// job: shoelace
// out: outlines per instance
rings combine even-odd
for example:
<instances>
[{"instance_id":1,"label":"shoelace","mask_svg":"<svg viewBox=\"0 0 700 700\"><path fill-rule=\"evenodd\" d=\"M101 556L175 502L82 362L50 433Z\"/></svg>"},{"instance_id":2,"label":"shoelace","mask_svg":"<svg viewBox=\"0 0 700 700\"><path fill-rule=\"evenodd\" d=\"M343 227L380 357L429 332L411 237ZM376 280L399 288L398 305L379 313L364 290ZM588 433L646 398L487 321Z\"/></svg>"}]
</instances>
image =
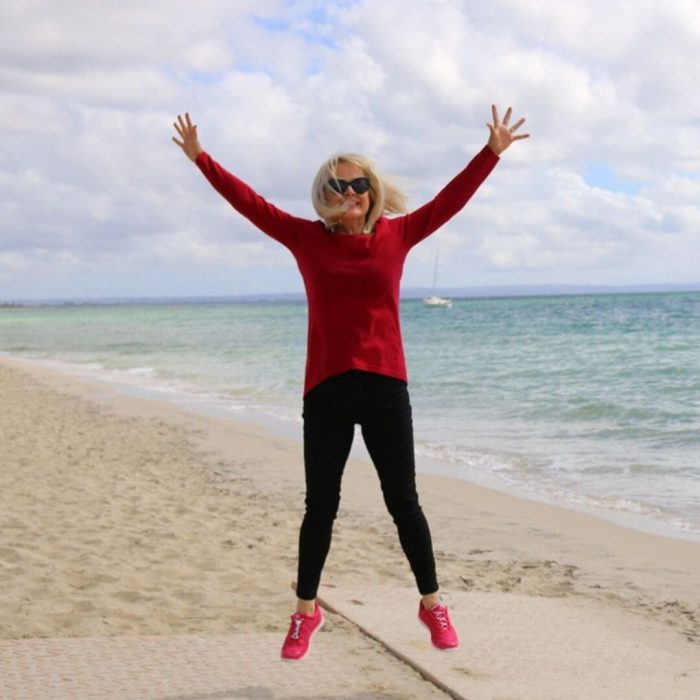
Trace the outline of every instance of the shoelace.
<instances>
[{"instance_id":1,"label":"shoelace","mask_svg":"<svg viewBox=\"0 0 700 700\"><path fill-rule=\"evenodd\" d=\"M448 625L447 612L446 608L442 606L435 606L431 611L434 617L438 622L443 630L448 629Z\"/></svg>"},{"instance_id":2,"label":"shoelace","mask_svg":"<svg viewBox=\"0 0 700 700\"><path fill-rule=\"evenodd\" d=\"M293 616L293 623L295 626L294 630L292 631L291 638L296 640L299 639L301 627L304 621L303 617L299 617Z\"/></svg>"}]
</instances>

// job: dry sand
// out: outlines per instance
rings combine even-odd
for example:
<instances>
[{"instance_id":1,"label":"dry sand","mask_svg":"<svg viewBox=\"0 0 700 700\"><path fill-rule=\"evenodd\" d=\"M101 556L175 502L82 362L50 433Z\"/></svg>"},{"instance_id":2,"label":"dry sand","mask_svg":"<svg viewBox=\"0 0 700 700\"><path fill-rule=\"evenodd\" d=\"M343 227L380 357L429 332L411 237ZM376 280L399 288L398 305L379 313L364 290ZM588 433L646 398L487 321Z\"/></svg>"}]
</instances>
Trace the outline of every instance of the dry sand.
<instances>
[{"instance_id":1,"label":"dry sand","mask_svg":"<svg viewBox=\"0 0 700 700\"><path fill-rule=\"evenodd\" d=\"M281 644L295 600L290 585L295 575L297 534L303 507L302 444L277 437L256 426L186 412L168 403L134 398L25 361L1 359L0 368L0 636L6 638L278 631ZM432 530L443 591L466 591L493 591L542 596L585 596L614 603L640 615L661 620L694 644L700 644L700 545L629 530L585 515L448 479L419 476L419 489ZM370 465L352 459L346 470L341 510L324 576L325 583L411 586L413 581ZM357 634L340 620L334 622L338 633Z\"/></svg>"}]
</instances>

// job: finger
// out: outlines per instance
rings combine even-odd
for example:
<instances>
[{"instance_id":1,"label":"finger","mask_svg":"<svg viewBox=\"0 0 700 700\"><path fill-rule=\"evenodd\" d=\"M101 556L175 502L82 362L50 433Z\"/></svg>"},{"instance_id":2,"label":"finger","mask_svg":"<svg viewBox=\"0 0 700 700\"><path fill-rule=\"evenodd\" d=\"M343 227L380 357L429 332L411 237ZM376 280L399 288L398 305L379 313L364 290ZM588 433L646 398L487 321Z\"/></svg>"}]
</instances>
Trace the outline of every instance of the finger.
<instances>
[{"instance_id":1,"label":"finger","mask_svg":"<svg viewBox=\"0 0 700 700\"><path fill-rule=\"evenodd\" d=\"M186 125L183 119L182 115L178 115L177 120L179 124L182 131L180 132L183 133L183 135L186 129Z\"/></svg>"},{"instance_id":2,"label":"finger","mask_svg":"<svg viewBox=\"0 0 700 700\"><path fill-rule=\"evenodd\" d=\"M175 129L182 138L184 138L184 134L182 129L178 123L174 121L173 125Z\"/></svg>"},{"instance_id":3,"label":"finger","mask_svg":"<svg viewBox=\"0 0 700 700\"><path fill-rule=\"evenodd\" d=\"M193 125L192 126L192 122L189 113L186 113L186 119L188 127L191 129Z\"/></svg>"},{"instance_id":4,"label":"finger","mask_svg":"<svg viewBox=\"0 0 700 700\"><path fill-rule=\"evenodd\" d=\"M504 116L503 123L504 126L508 126L512 113L512 108L509 106Z\"/></svg>"},{"instance_id":5,"label":"finger","mask_svg":"<svg viewBox=\"0 0 700 700\"><path fill-rule=\"evenodd\" d=\"M516 140L520 140L525 139L530 137L530 134L523 134L521 135L514 135L513 138L514 142Z\"/></svg>"},{"instance_id":6,"label":"finger","mask_svg":"<svg viewBox=\"0 0 700 700\"><path fill-rule=\"evenodd\" d=\"M494 127L498 127L499 123L500 123L498 113L498 111L495 105L492 105L492 111L493 123Z\"/></svg>"},{"instance_id":7,"label":"finger","mask_svg":"<svg viewBox=\"0 0 700 700\"><path fill-rule=\"evenodd\" d=\"M510 129L511 133L512 132L518 129L525 122L525 118L520 118Z\"/></svg>"},{"instance_id":8,"label":"finger","mask_svg":"<svg viewBox=\"0 0 700 700\"><path fill-rule=\"evenodd\" d=\"M184 144L185 143L181 142L174 137L172 137L172 139L179 147L184 149Z\"/></svg>"}]
</instances>

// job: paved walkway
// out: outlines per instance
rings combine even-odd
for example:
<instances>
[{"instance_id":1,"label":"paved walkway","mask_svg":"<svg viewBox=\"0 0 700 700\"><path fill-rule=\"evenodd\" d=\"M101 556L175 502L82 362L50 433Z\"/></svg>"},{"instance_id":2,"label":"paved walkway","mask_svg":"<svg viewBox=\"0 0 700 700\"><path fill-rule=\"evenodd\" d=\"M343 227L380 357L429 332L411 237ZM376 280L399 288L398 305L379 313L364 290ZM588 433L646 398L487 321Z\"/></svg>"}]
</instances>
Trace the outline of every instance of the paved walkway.
<instances>
[{"instance_id":1,"label":"paved walkway","mask_svg":"<svg viewBox=\"0 0 700 700\"><path fill-rule=\"evenodd\" d=\"M341 618L330 615L328 622L315 638L311 653L301 662L284 662L279 658L280 634L234 634L223 637L193 635L173 636L36 639L0 641L0 700L90 700L94 699L125 700L399 700L410 698L433 700L450 700L448 696L404 663L396 659L379 644L359 633Z\"/></svg>"},{"instance_id":2,"label":"paved walkway","mask_svg":"<svg viewBox=\"0 0 700 700\"><path fill-rule=\"evenodd\" d=\"M613 606L576 596L557 598L523 596L510 593L458 593L450 595L448 601L453 621L460 635L461 648L452 652L436 653L413 626L408 615L397 616L394 611L417 609L416 595L412 590L373 587L327 589L323 594L325 604L349 619L456 698L475 700L698 700L700 696L700 648L667 626Z\"/></svg>"},{"instance_id":3,"label":"paved walkway","mask_svg":"<svg viewBox=\"0 0 700 700\"><path fill-rule=\"evenodd\" d=\"M416 621L417 597L414 591L396 588L323 588L323 603L343 617L330 614L305 661L290 663L279 660L280 634L234 634L224 637L196 635L178 636L38 639L0 641L0 699L5 700L90 700L95 697L116 700L218 700L241 698L252 700L401 700L407 698L426 700L468 699L474 700L697 700L700 696L700 648L663 625L610 606L579 598L541 598L495 593L456 593L448 601L463 644L455 652L438 652L427 643L426 630ZM355 624L366 633L358 634Z\"/></svg>"}]
</instances>

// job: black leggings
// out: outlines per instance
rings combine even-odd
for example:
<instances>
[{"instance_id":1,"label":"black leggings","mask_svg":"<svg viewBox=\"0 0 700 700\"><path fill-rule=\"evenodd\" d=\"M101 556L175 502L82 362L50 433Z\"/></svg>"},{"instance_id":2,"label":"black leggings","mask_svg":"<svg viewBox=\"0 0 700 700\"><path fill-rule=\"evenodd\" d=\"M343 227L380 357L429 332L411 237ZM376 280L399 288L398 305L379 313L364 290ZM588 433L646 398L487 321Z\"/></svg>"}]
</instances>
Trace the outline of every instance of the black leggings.
<instances>
[{"instance_id":1,"label":"black leggings","mask_svg":"<svg viewBox=\"0 0 700 700\"><path fill-rule=\"evenodd\" d=\"M316 598L322 570L330 547L333 523L339 506L342 474L350 451L356 423L360 425L366 446L378 473L385 502L398 530L399 540L413 572L420 593L424 595L438 591L430 531L416 493L412 416L407 384L400 379L359 370L351 370L327 379L307 393L304 398L304 450L306 485L306 512L300 529L297 596L305 601Z\"/></svg>"}]
</instances>

